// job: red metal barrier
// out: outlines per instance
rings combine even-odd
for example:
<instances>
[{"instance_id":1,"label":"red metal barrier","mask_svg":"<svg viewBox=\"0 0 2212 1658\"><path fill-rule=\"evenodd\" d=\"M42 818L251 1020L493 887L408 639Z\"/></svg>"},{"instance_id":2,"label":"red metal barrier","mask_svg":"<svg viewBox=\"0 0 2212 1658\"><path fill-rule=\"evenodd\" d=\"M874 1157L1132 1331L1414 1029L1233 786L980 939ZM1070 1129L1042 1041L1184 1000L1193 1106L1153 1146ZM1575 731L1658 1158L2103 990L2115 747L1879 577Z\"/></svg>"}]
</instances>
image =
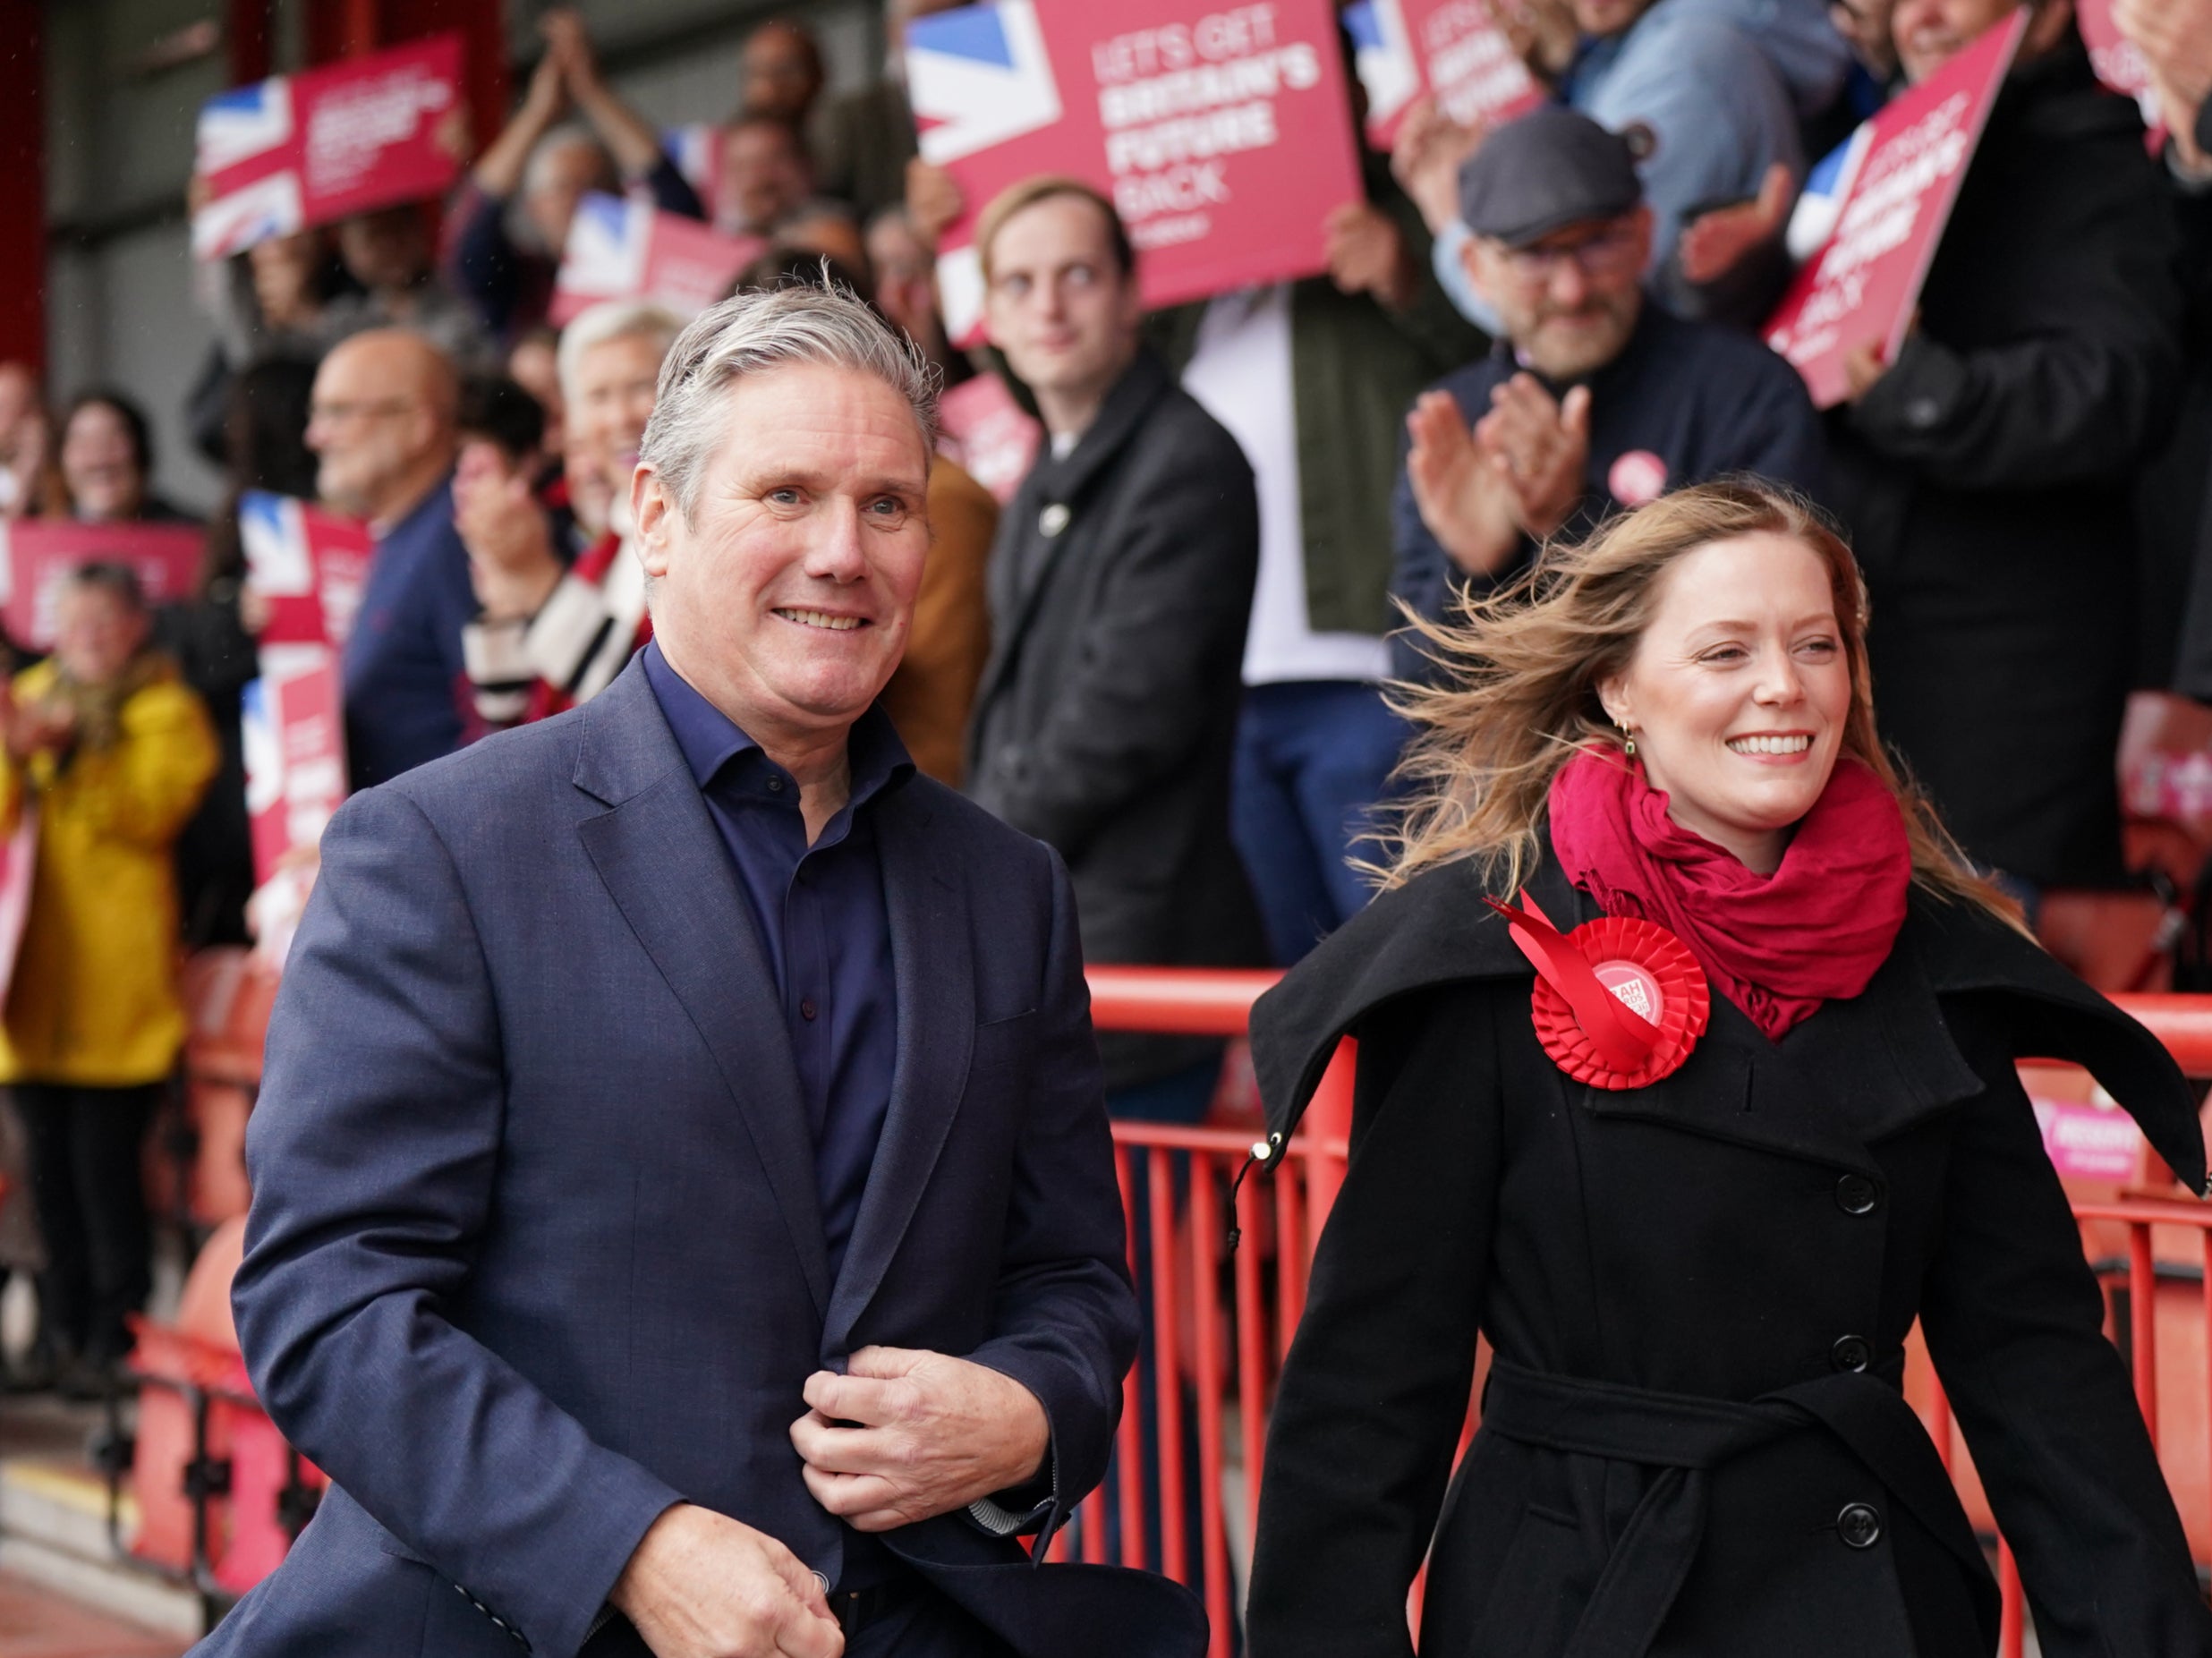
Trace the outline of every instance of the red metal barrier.
<instances>
[{"instance_id":1,"label":"red metal barrier","mask_svg":"<svg viewBox=\"0 0 2212 1658\"><path fill-rule=\"evenodd\" d=\"M1127 1384L1116 1478L1118 1535L1109 1538L1103 1491L1083 1505L1075 1544L1063 1533L1052 1553L1150 1567L1203 1587L1213 1631L1211 1658L1229 1658L1232 1593L1227 1485L1231 1443L1239 1452L1238 1543L1247 1549L1256 1521L1267 1402L1301 1309L1310 1254L1343 1177L1351 1117L1353 1053L1348 1042L1331 1066L1310 1109L1266 1181L1246 1181L1237 1193L1235 1221L1244 1238L1230 1268L1223 1259L1222 1203L1254 1139L1250 1131L1115 1122L1113 1131L1127 1213L1139 1179L1150 1196L1148 1237L1130 1239L1132 1266L1152 1263L1155 1424L1139 1421L1136 1376ZM2120 1347L2199 1563L2212 1559L2212 1206L2183 1198L2128 1195L2105 1202L2075 1197L2074 1212L2106 1294L2107 1331ZM1279 976L1273 973L1094 966L1088 971L1094 1023L1102 1029L1241 1036L1253 1003ZM2192 1078L2212 1078L2212 997L2134 995L2114 999L2155 1033ZM1979 1484L1915 1331L1907 1387L1981 1532L1995 1535ZM2028 1617L2018 1568L2000 1539L2001 1658L2021 1658ZM1160 1466L1161 1559L1149 1559L1140 1500L1144 1451L1149 1444ZM1183 1412L1195 1410L1200 1537L1187 1536L1188 1484ZM1187 1158L1187 1201L1177 1213L1177 1159ZM2123 1236L2124 1253L2104 1257L2104 1244Z\"/></svg>"}]
</instances>

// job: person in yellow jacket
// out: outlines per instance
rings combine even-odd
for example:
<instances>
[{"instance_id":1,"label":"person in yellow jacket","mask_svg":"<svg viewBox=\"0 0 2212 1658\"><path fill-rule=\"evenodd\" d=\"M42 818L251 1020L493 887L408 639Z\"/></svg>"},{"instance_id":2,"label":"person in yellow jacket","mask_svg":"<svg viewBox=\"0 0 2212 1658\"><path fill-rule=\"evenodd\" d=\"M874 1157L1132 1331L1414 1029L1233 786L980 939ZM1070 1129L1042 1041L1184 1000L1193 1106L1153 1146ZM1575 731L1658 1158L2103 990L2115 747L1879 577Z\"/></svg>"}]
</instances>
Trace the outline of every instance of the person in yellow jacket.
<instances>
[{"instance_id":1,"label":"person in yellow jacket","mask_svg":"<svg viewBox=\"0 0 2212 1658\"><path fill-rule=\"evenodd\" d=\"M149 1286L149 1243L140 1172L140 1145L159 1092L184 1040L186 1024L175 978L179 922L170 848L217 768L217 750L205 711L166 659L149 646L149 616L135 574L120 564L88 564L70 574L60 593L53 657L18 676L0 707L6 751L0 760L0 827L13 833L26 810L36 810L38 839L30 903L0 1030L0 1082L11 1085L26 1131L30 1176L48 1263L40 1284L43 1326L69 1382L99 1383L128 1351L125 1314L141 1305Z\"/></svg>"}]
</instances>

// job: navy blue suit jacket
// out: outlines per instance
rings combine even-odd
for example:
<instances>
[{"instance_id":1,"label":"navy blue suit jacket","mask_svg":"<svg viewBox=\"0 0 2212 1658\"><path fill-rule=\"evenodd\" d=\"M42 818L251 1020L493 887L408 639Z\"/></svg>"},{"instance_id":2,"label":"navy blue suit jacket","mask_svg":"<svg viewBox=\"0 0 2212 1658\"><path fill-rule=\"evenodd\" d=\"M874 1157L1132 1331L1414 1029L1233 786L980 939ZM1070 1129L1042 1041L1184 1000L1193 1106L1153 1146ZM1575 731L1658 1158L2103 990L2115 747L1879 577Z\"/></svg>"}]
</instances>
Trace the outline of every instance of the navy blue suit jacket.
<instances>
[{"instance_id":1,"label":"navy blue suit jacket","mask_svg":"<svg viewBox=\"0 0 2212 1658\"><path fill-rule=\"evenodd\" d=\"M604 694L572 714L491 739L349 801L325 835L322 872L287 966L247 1152L256 1194L234 1305L252 1376L276 1423L336 1484L289 1558L209 1638L205 1652L348 1658L577 1652L642 1532L673 1501L700 1502L775 1535L835 1584L848 1532L811 1498L787 1434L806 1375L872 1343L967 1355L1025 1383L1050 1416L1056 1523L1102 1475L1137 1326L1072 900L1057 857L921 776L876 806L899 1010L896 1073L885 1126L841 1273L830 1277L806 1116L769 966L709 813L636 661ZM1021 1546L956 1513L887 1535L889 1545L1025 1654L1192 1653L1203 1647L1203 1614L1165 1580L1093 1567L1031 1567Z\"/></svg>"}]
</instances>

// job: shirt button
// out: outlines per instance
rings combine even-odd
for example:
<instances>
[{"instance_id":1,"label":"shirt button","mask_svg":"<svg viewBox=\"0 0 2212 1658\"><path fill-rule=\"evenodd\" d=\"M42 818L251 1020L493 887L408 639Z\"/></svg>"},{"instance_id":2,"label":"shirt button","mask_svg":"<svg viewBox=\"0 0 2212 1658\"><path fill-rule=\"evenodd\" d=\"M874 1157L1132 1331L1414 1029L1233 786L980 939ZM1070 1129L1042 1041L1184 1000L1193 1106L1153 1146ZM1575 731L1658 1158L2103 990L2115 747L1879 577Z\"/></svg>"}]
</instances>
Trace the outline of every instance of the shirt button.
<instances>
[{"instance_id":1,"label":"shirt button","mask_svg":"<svg viewBox=\"0 0 2212 1658\"><path fill-rule=\"evenodd\" d=\"M1867 1368L1872 1356L1870 1345L1865 1339L1853 1335L1846 1335L1835 1340L1831 1350L1831 1362L1834 1369L1840 1372L1861 1373Z\"/></svg>"},{"instance_id":2,"label":"shirt button","mask_svg":"<svg viewBox=\"0 0 2212 1658\"><path fill-rule=\"evenodd\" d=\"M798 1008L804 1020L812 1021L816 1018L818 1010L815 1002L810 998L802 999Z\"/></svg>"},{"instance_id":3,"label":"shirt button","mask_svg":"<svg viewBox=\"0 0 2212 1658\"><path fill-rule=\"evenodd\" d=\"M1839 1512L1837 1526L1840 1537L1846 1545L1858 1551L1871 1548L1879 1541L1882 1534L1882 1523L1878 1512L1868 1504L1850 1503Z\"/></svg>"},{"instance_id":4,"label":"shirt button","mask_svg":"<svg viewBox=\"0 0 2212 1658\"><path fill-rule=\"evenodd\" d=\"M1839 1179L1834 1190L1834 1197L1838 1207L1846 1214L1862 1216L1871 1212L1876 1205L1878 1195L1875 1183L1864 1175L1848 1172Z\"/></svg>"},{"instance_id":5,"label":"shirt button","mask_svg":"<svg viewBox=\"0 0 2212 1658\"><path fill-rule=\"evenodd\" d=\"M777 777L770 777L767 781L767 788L771 793L781 793L785 786L783 778Z\"/></svg>"}]
</instances>

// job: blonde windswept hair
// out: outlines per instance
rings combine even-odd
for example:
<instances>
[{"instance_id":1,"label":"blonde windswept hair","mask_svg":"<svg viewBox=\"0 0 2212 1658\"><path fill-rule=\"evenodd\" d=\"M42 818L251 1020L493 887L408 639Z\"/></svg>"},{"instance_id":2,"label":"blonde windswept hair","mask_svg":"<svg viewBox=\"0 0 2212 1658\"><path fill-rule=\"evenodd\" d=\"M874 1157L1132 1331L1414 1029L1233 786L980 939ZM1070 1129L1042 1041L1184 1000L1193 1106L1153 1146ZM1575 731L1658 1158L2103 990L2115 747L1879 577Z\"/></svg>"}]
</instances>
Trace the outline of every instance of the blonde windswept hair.
<instances>
[{"instance_id":1,"label":"blonde windswept hair","mask_svg":"<svg viewBox=\"0 0 2212 1658\"><path fill-rule=\"evenodd\" d=\"M1876 735L1866 643L1867 591L1850 547L1817 509L1801 497L1766 481L1739 477L1687 488L1611 519L1578 546L1548 548L1534 570L1490 598L1464 602L1450 622L1412 621L1426 652L1443 670L1436 685L1399 685L1393 702L1420 731L1397 773L1410 795L1374 869L1391 888L1434 865L1470 858L1493 892L1515 893L1540 859L1542 826L1553 778L1580 746L1621 743L1601 707L1597 686L1626 670L1657 605L1661 578L1680 557L1713 542L1766 532L1801 542L1826 564L1853 693L1841 750L1867 766L1900 802L1907 829L1915 885L1936 896L1975 905L2018 928L2018 909L1970 864L1924 796L1902 774Z\"/></svg>"}]
</instances>

